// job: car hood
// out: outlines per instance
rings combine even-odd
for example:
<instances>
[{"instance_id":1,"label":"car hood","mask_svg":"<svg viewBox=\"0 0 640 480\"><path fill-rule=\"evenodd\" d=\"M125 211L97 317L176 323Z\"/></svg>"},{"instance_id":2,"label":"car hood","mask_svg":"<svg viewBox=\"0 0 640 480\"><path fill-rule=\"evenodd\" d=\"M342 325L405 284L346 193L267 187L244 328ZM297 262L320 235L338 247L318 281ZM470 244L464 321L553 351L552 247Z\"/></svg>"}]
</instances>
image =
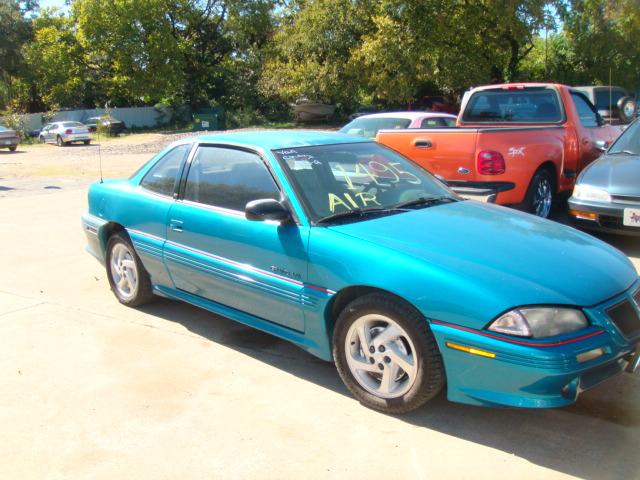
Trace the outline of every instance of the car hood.
<instances>
[{"instance_id":1,"label":"car hood","mask_svg":"<svg viewBox=\"0 0 640 480\"><path fill-rule=\"evenodd\" d=\"M430 270L459 277L460 284L490 292L501 299L499 303L512 306L540 303L588 306L597 304L630 287L637 278L636 271L624 254L599 240L572 228L527 214L502 207L470 201L461 201L339 226L331 226L332 230L408 255Z\"/></svg>"},{"instance_id":2,"label":"car hood","mask_svg":"<svg viewBox=\"0 0 640 480\"><path fill-rule=\"evenodd\" d=\"M580 177L579 183L586 184L606 189L611 194L631 195L640 196L640 156L636 155L613 154L611 155L607 154L602 157L588 166Z\"/></svg>"}]
</instances>

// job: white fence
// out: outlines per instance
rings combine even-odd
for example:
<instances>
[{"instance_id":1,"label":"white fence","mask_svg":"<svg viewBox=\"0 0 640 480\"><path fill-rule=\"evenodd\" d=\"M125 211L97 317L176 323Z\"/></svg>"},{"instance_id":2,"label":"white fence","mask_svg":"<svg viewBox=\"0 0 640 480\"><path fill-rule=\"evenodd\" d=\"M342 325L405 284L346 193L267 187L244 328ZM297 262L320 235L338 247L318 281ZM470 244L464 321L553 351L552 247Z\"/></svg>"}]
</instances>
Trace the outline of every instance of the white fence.
<instances>
[{"instance_id":1,"label":"white fence","mask_svg":"<svg viewBox=\"0 0 640 480\"><path fill-rule=\"evenodd\" d=\"M154 127L166 124L171 120L171 109L159 110L152 107L133 107L131 108L110 108L110 115L124 122L127 127ZM83 122L92 117L97 117L105 114L105 109L87 109L83 110L73 110L56 112L50 121L76 121ZM41 113L20 115L25 126L25 130L30 131L40 130L43 125Z\"/></svg>"}]
</instances>

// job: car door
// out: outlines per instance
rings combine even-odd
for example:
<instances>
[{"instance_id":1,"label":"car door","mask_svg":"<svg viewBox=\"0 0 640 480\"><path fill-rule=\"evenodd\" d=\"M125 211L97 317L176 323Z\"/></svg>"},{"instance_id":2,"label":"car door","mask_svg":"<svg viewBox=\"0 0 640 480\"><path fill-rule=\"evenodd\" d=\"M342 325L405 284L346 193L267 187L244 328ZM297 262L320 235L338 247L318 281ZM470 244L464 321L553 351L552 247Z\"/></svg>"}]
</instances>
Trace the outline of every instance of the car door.
<instances>
[{"instance_id":1,"label":"car door","mask_svg":"<svg viewBox=\"0 0 640 480\"><path fill-rule=\"evenodd\" d=\"M120 212L119 223L125 225L137 253L151 277L154 285L172 287L162 256L162 248L166 239L166 229L168 212L174 203L178 185L184 163L192 146L189 142L173 148L160 154L158 159L142 178L137 188L123 192L119 199L121 203L115 210Z\"/></svg>"},{"instance_id":2,"label":"car door","mask_svg":"<svg viewBox=\"0 0 640 480\"><path fill-rule=\"evenodd\" d=\"M599 118L594 106L591 104L583 94L573 91L571 95L577 114L579 124L576 125L577 136L579 144L578 172L600 156L604 148L609 145L612 140L608 129Z\"/></svg>"},{"instance_id":3,"label":"car door","mask_svg":"<svg viewBox=\"0 0 640 480\"><path fill-rule=\"evenodd\" d=\"M41 132L42 138L43 138L45 143L49 142L50 132L53 127L52 123L47 125L45 125Z\"/></svg>"},{"instance_id":4,"label":"car door","mask_svg":"<svg viewBox=\"0 0 640 480\"><path fill-rule=\"evenodd\" d=\"M303 313L301 308L303 284L306 277L308 228L291 223L286 225L268 221L250 221L245 218L244 207L248 201L265 198L281 198L280 190L263 159L255 153L238 149L200 144L192 158L182 189L181 198L170 210L164 256L165 262L176 288L270 321L300 331L304 331Z\"/></svg>"}]
</instances>

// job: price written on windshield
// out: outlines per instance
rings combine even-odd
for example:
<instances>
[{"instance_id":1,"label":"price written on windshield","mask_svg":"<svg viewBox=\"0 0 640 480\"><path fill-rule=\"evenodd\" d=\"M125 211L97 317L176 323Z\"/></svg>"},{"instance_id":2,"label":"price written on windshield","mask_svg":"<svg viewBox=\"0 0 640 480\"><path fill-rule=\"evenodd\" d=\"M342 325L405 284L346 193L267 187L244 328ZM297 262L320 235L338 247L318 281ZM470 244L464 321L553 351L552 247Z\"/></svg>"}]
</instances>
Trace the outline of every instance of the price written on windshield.
<instances>
[{"instance_id":1,"label":"price written on windshield","mask_svg":"<svg viewBox=\"0 0 640 480\"><path fill-rule=\"evenodd\" d=\"M343 177L349 192L339 193L328 192L329 211L333 214L338 207L349 210L374 206L382 206L378 201L376 195L370 192L358 191L362 189L362 181L364 180L373 187L388 187L392 184L397 184L404 182L415 185L421 185L421 181L418 177L400 168L401 163L389 162L382 163L371 159L367 165L358 162L352 171L347 171L340 163L334 166L334 171Z\"/></svg>"}]
</instances>

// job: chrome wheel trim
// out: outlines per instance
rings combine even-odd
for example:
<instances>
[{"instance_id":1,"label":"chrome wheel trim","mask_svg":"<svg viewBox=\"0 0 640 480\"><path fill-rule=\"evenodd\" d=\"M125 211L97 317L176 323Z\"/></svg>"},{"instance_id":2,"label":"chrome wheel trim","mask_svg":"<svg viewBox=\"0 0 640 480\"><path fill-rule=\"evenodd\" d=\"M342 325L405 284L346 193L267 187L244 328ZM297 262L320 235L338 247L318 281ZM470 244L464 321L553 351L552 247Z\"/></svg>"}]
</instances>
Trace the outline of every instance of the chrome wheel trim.
<instances>
[{"instance_id":1,"label":"chrome wheel trim","mask_svg":"<svg viewBox=\"0 0 640 480\"><path fill-rule=\"evenodd\" d=\"M417 354L414 345L406 331L397 323L389 317L379 314L367 314L355 320L348 330L345 340L345 354L348 366L352 374L360 386L370 393L378 397L388 399L401 397L411 389L417 377Z\"/></svg>"},{"instance_id":2,"label":"chrome wheel trim","mask_svg":"<svg viewBox=\"0 0 640 480\"><path fill-rule=\"evenodd\" d=\"M543 218L547 218L551 210L553 193L549 180L545 178L538 182L535 188L533 202L534 211L536 215Z\"/></svg>"},{"instance_id":3,"label":"chrome wheel trim","mask_svg":"<svg viewBox=\"0 0 640 480\"><path fill-rule=\"evenodd\" d=\"M122 243L118 243L112 248L110 263L110 270L113 284L119 294L123 299L128 300L136 295L138 284L138 273L136 264L133 255L128 246Z\"/></svg>"}]
</instances>

